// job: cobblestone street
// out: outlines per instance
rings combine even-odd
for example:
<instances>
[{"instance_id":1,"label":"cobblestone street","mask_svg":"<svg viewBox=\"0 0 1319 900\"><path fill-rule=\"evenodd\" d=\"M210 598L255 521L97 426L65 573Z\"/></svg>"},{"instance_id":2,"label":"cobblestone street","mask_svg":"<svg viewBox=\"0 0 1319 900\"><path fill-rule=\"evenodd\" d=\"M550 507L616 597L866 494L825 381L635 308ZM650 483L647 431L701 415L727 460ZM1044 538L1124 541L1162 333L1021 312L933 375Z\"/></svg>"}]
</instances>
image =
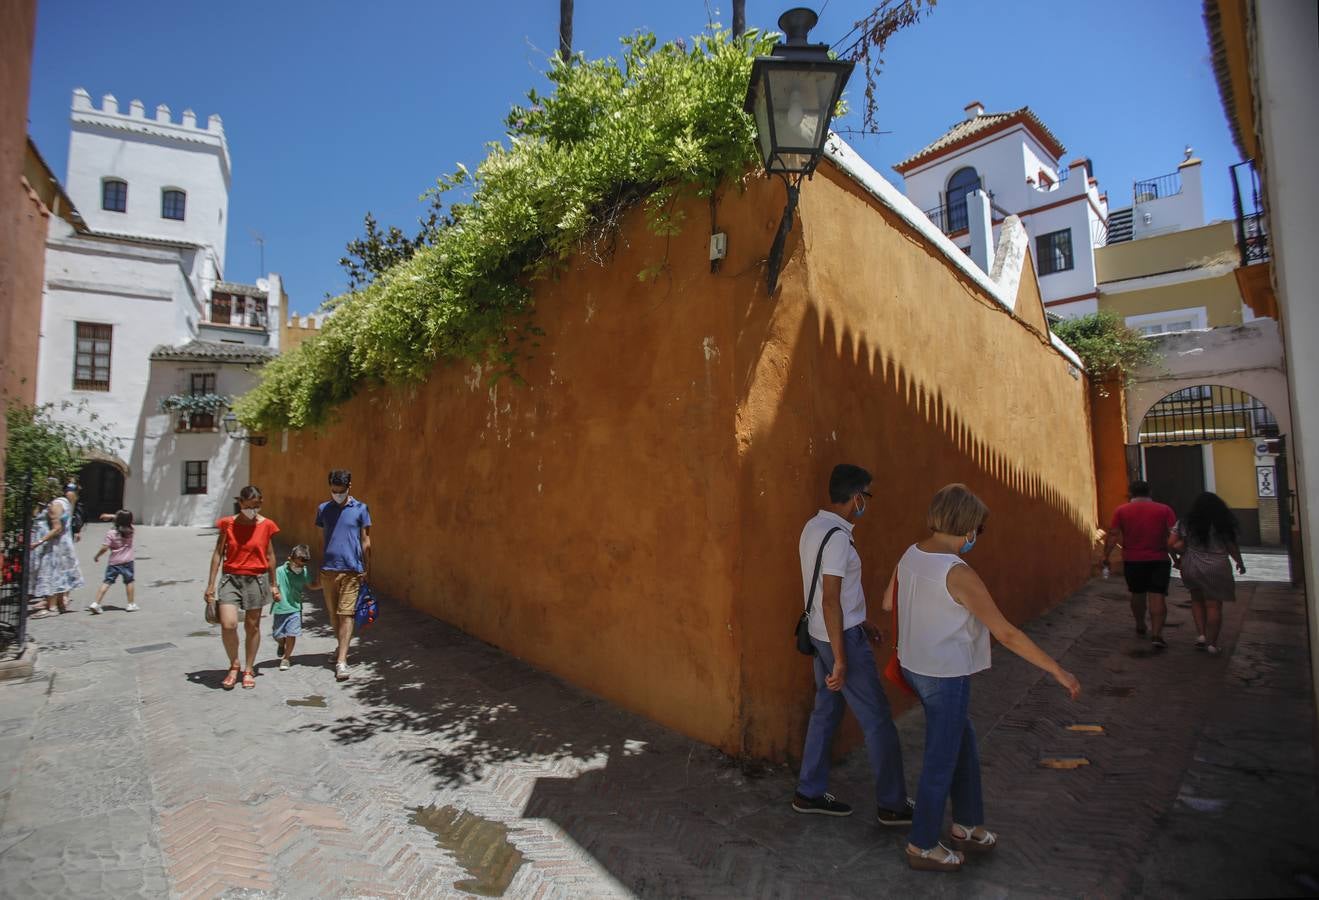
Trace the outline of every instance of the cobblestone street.
<instances>
[{"instance_id":1,"label":"cobblestone street","mask_svg":"<svg viewBox=\"0 0 1319 900\"><path fill-rule=\"evenodd\" d=\"M266 618L256 690L221 691L225 662L216 627L203 623L200 599L213 533L194 529L139 528L139 613L125 613L122 587L111 590L105 615L85 612L102 570L90 562L106 526L89 525L79 549L88 586L74 594L76 612L30 625L40 649L34 678L0 685L0 897L422 897L479 895L516 897L1297 896L1319 892L1319 839L1304 606L1300 592L1279 581L1247 581L1225 613L1223 658L1195 653L1187 599L1179 584L1170 600L1169 650L1155 655L1133 633L1120 578L1092 582L1027 630L1080 679L1086 692L1075 705L1039 672L995 647L993 671L976 679L973 712L981 740L989 826L1001 832L1002 848L953 876L912 873L901 856L906 835L873 824L872 782L861 752L836 769L831 791L859 807L847 820L793 814L793 772L734 760L587 695L435 620L382 600L381 619L353 649L353 681L339 686L326 664L333 645L315 601L291 671L279 672ZM918 708L899 721L913 795L924 720ZM1253 577L1284 578L1285 558L1251 555ZM1041 767L1046 757L1084 757L1089 764L1068 770ZM1068 730L1075 724L1102 725L1103 733Z\"/></svg>"}]
</instances>

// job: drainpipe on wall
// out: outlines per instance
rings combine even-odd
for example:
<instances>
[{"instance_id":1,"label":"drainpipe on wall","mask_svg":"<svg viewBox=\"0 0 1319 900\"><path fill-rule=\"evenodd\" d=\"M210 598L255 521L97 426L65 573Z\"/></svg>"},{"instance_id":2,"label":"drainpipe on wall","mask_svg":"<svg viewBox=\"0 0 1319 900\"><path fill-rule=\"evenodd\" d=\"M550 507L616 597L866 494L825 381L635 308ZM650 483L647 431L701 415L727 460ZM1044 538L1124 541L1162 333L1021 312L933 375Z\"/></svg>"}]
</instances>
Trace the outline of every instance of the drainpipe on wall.
<instances>
[{"instance_id":1,"label":"drainpipe on wall","mask_svg":"<svg viewBox=\"0 0 1319 900\"><path fill-rule=\"evenodd\" d=\"M991 262L992 231L990 202L986 193L980 188L966 195L969 234L971 242L970 247L970 256L973 262L988 274L990 270Z\"/></svg>"}]
</instances>

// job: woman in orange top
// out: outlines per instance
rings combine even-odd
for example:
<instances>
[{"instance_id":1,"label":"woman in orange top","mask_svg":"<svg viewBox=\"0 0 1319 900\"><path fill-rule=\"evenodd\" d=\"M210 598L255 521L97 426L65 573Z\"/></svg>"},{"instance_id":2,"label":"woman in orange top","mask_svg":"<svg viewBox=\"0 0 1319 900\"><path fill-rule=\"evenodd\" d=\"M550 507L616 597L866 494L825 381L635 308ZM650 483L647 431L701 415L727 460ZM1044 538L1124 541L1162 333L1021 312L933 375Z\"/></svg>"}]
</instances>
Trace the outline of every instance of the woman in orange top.
<instances>
[{"instance_id":1,"label":"woman in orange top","mask_svg":"<svg viewBox=\"0 0 1319 900\"><path fill-rule=\"evenodd\" d=\"M204 597L209 610L218 603L218 618L222 628L222 641L230 662L229 670L221 685L227 690L233 689L239 677L237 624L239 609L243 611L246 636L246 665L242 671L242 684L245 689L255 688L254 666L260 639L260 623L264 607L280 597L276 576L276 559L272 537L280 531L275 522L260 514L262 495L259 488L247 485L239 493L240 515L222 517L216 524L219 534L211 560L208 584ZM223 573L220 578L218 596L216 586L223 562Z\"/></svg>"}]
</instances>

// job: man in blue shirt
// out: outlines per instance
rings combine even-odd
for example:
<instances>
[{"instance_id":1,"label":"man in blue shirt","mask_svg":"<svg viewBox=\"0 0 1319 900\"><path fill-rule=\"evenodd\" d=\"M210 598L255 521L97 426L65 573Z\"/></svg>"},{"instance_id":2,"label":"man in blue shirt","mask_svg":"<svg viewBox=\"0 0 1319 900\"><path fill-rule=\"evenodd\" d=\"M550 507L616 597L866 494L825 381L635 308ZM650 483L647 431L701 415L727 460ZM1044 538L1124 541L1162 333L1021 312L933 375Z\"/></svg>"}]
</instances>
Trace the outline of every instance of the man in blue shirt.
<instances>
[{"instance_id":1,"label":"man in blue shirt","mask_svg":"<svg viewBox=\"0 0 1319 900\"><path fill-rule=\"evenodd\" d=\"M349 677L347 654L353 631L355 609L360 589L369 576L371 519L367 505L350 495L351 472L347 470L334 470L329 473L331 500L321 503L317 511L315 524L323 530L324 546L321 581L327 612L338 641L335 671L337 681L346 681Z\"/></svg>"}]
</instances>

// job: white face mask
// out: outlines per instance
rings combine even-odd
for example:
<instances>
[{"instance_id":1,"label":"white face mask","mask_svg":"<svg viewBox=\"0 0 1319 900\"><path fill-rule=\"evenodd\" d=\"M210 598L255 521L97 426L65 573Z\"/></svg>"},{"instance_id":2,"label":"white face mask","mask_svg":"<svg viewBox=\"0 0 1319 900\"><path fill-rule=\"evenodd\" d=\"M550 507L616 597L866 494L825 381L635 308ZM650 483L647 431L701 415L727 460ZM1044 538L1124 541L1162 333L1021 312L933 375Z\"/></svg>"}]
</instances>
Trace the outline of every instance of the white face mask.
<instances>
[{"instance_id":1,"label":"white face mask","mask_svg":"<svg viewBox=\"0 0 1319 900\"><path fill-rule=\"evenodd\" d=\"M259 508L246 508L241 510L241 513L250 520L255 519L259 511Z\"/></svg>"},{"instance_id":2,"label":"white face mask","mask_svg":"<svg viewBox=\"0 0 1319 900\"><path fill-rule=\"evenodd\" d=\"M342 505L346 500L347 496L347 492L333 492L332 490L331 495L332 499L337 503Z\"/></svg>"}]
</instances>

